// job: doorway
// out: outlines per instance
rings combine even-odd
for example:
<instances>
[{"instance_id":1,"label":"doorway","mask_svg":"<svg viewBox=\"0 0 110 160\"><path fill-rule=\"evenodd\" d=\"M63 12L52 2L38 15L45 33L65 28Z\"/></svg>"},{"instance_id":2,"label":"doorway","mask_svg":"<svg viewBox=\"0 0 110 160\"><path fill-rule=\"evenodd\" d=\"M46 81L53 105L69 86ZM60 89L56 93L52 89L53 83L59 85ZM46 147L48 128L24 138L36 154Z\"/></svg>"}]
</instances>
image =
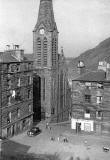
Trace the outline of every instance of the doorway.
<instances>
[{"instance_id":1,"label":"doorway","mask_svg":"<svg viewBox=\"0 0 110 160\"><path fill-rule=\"evenodd\" d=\"M80 133L81 131L81 123L77 122L76 123L76 133Z\"/></svg>"}]
</instances>

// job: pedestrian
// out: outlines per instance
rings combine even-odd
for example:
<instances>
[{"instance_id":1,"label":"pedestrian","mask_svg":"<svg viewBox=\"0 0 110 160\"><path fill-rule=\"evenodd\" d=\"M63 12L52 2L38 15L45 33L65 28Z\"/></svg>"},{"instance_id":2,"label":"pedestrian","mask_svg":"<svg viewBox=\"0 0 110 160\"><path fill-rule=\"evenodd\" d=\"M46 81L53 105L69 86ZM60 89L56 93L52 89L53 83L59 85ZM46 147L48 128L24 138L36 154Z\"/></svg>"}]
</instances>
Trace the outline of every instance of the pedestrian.
<instances>
[{"instance_id":1,"label":"pedestrian","mask_svg":"<svg viewBox=\"0 0 110 160\"><path fill-rule=\"evenodd\" d=\"M48 123L46 123L46 129L48 129Z\"/></svg>"},{"instance_id":2,"label":"pedestrian","mask_svg":"<svg viewBox=\"0 0 110 160\"><path fill-rule=\"evenodd\" d=\"M58 142L60 140L59 136L58 138Z\"/></svg>"},{"instance_id":3,"label":"pedestrian","mask_svg":"<svg viewBox=\"0 0 110 160\"><path fill-rule=\"evenodd\" d=\"M53 137L50 138L52 142L53 141L56 139Z\"/></svg>"}]
</instances>

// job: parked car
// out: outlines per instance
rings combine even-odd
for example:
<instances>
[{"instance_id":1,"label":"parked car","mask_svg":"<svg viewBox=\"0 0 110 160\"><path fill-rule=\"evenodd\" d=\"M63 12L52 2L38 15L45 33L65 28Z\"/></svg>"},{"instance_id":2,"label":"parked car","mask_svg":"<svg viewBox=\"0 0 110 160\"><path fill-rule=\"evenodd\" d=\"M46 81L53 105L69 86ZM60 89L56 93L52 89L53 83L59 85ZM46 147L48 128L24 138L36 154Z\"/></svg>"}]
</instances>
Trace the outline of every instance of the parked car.
<instances>
[{"instance_id":1,"label":"parked car","mask_svg":"<svg viewBox=\"0 0 110 160\"><path fill-rule=\"evenodd\" d=\"M27 135L31 137L35 136L41 133L41 129L40 131L39 127L32 127L28 132L27 130Z\"/></svg>"}]
</instances>

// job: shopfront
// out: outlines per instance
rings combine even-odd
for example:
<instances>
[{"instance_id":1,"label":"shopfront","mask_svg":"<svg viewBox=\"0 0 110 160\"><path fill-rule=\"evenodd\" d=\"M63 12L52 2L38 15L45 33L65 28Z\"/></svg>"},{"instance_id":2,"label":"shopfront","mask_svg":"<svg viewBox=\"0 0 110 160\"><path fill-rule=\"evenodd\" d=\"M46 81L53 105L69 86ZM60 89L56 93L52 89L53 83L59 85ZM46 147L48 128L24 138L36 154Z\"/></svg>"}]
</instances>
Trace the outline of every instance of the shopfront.
<instances>
[{"instance_id":1,"label":"shopfront","mask_svg":"<svg viewBox=\"0 0 110 160\"><path fill-rule=\"evenodd\" d=\"M83 131L88 132L93 132L94 130L94 121L90 120L80 119L76 119L72 118L71 121L71 129L76 130L76 132L79 132Z\"/></svg>"}]
</instances>

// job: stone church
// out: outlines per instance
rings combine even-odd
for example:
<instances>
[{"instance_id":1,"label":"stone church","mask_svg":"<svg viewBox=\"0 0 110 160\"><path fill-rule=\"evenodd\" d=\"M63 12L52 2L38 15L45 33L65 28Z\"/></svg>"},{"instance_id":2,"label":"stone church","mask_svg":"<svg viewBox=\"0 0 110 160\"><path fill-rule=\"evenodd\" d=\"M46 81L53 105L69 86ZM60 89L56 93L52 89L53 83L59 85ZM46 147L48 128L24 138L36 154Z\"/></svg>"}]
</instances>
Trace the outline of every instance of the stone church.
<instances>
[{"instance_id":1,"label":"stone church","mask_svg":"<svg viewBox=\"0 0 110 160\"><path fill-rule=\"evenodd\" d=\"M71 91L68 83L68 79L66 61L65 57L64 56L63 49L62 47L61 52L59 55L58 50L58 34L59 34L55 20L54 16L53 5L52 0L40 0L40 3L38 17L37 22L33 31L33 47L34 69L34 80L33 84L34 84L33 90L34 96L33 102L34 118L35 121L38 120L49 118L53 121L59 122L60 121L68 120L69 116L69 114L71 111Z\"/></svg>"}]
</instances>

